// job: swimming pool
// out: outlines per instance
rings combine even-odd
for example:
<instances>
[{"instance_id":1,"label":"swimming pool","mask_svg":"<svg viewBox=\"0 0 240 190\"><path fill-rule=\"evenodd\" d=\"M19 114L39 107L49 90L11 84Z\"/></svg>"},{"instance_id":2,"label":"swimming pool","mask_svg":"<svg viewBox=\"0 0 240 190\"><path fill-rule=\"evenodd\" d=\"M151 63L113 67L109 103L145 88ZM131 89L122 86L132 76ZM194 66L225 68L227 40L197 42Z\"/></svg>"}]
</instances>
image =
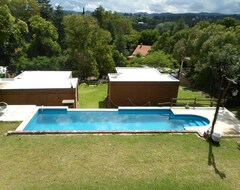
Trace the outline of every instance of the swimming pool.
<instances>
[{"instance_id":1,"label":"swimming pool","mask_svg":"<svg viewBox=\"0 0 240 190\"><path fill-rule=\"evenodd\" d=\"M165 131L183 130L187 127L192 127L205 126L209 124L209 120L203 117L195 115L176 115L169 109L127 109L105 110L69 110L65 108L63 109L51 109L39 108L38 110L31 119L22 130L25 131L160 131L167 130Z\"/></svg>"}]
</instances>

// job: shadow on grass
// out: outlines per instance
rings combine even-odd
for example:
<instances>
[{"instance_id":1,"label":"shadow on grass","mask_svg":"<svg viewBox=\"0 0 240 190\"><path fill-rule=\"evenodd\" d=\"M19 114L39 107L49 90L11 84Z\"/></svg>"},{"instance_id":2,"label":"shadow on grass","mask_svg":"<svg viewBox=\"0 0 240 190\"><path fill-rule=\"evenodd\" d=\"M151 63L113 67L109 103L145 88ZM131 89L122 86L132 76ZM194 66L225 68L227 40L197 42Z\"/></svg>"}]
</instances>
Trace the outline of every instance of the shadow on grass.
<instances>
[{"instance_id":1,"label":"shadow on grass","mask_svg":"<svg viewBox=\"0 0 240 190\"><path fill-rule=\"evenodd\" d=\"M187 86L182 86L182 89L185 91L200 92L200 90L199 89L195 89ZM208 96L208 92L202 91L202 90L201 91L204 95L205 93L207 97Z\"/></svg>"},{"instance_id":2,"label":"shadow on grass","mask_svg":"<svg viewBox=\"0 0 240 190\"><path fill-rule=\"evenodd\" d=\"M220 178L222 179L226 178L226 176L224 172L219 170L217 167L215 160L215 159L212 149L213 146L217 147L221 146L219 145L221 144L214 142L210 139L211 140L208 140L209 145L208 160L208 165L213 167L215 171L216 174L219 175Z\"/></svg>"},{"instance_id":3,"label":"shadow on grass","mask_svg":"<svg viewBox=\"0 0 240 190\"><path fill-rule=\"evenodd\" d=\"M183 91L184 90L196 92L199 92L199 90L191 88L192 87L182 86Z\"/></svg>"},{"instance_id":4,"label":"shadow on grass","mask_svg":"<svg viewBox=\"0 0 240 190\"><path fill-rule=\"evenodd\" d=\"M236 107L232 108L228 108L233 114L234 112L235 117L239 119L240 121L240 107Z\"/></svg>"},{"instance_id":5,"label":"shadow on grass","mask_svg":"<svg viewBox=\"0 0 240 190\"><path fill-rule=\"evenodd\" d=\"M98 102L99 108L107 108L106 99L103 100Z\"/></svg>"}]
</instances>

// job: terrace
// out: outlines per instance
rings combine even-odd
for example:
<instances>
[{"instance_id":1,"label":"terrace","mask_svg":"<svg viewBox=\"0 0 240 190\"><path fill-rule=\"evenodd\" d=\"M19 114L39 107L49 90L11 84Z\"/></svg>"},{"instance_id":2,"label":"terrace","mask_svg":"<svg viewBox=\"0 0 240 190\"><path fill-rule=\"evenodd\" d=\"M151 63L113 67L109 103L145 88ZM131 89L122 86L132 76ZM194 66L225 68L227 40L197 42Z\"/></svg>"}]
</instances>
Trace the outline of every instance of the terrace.
<instances>
[{"instance_id":1,"label":"terrace","mask_svg":"<svg viewBox=\"0 0 240 190\"><path fill-rule=\"evenodd\" d=\"M223 137L235 136L239 136L240 132L240 122L239 120L235 118L234 114L225 108L221 108L219 112L218 119L215 127L215 131L216 133L220 133ZM207 131L210 127L214 117L215 109L214 107L196 107L190 106L188 110L184 107L160 107L163 109L171 109L174 114L192 114L201 116L207 118L210 122L211 123L207 126L201 127L194 127L188 128L186 127L184 132L195 132L201 136L203 136L205 131ZM7 110L4 114L0 116L0 121L24 121L29 120L36 111L38 107L31 105L26 106L22 105L9 105ZM99 87L90 87L88 88L97 89L101 89L105 86L105 94L106 92L106 85L100 85ZM11 131L13 132L9 132L9 134L19 134L19 132ZM81 89L80 92L83 93L87 90ZM181 94L182 88L180 88L180 93L178 94ZM170 132L171 133L173 131L164 131L166 132ZM82 107L81 104L81 100L80 103L80 107ZM75 132L71 132L72 135ZM85 96L88 97L88 95ZM157 130L156 133L158 132Z\"/></svg>"},{"instance_id":2,"label":"terrace","mask_svg":"<svg viewBox=\"0 0 240 190\"><path fill-rule=\"evenodd\" d=\"M1 167L0 189L113 189L176 189L180 190L191 189L203 190L205 189L220 190L238 189L240 185L239 179L240 163L239 153L240 145L238 145L239 138L223 138L219 146L198 138L194 135L184 134L127 135L91 135L71 136L67 135L21 136L16 136L6 137L3 135L9 131L14 130L19 126L20 122L0 122L0 140L1 144L0 155L0 169ZM80 86L80 96L85 95L80 102L80 107L98 107L103 106L103 102L107 89L107 85L100 85L97 87ZM35 106L9 106L8 111L1 116L1 120L23 120L29 116L36 108ZM223 123L230 126L235 119L232 114L225 109L220 109L219 116L215 129L221 128ZM180 112L189 113L187 112L199 111L207 117L213 117L214 108L193 108L187 109L174 107L172 110L176 113ZM94 97L88 94L94 93ZM87 101L89 97L92 101ZM223 118L224 114L227 118Z\"/></svg>"}]
</instances>

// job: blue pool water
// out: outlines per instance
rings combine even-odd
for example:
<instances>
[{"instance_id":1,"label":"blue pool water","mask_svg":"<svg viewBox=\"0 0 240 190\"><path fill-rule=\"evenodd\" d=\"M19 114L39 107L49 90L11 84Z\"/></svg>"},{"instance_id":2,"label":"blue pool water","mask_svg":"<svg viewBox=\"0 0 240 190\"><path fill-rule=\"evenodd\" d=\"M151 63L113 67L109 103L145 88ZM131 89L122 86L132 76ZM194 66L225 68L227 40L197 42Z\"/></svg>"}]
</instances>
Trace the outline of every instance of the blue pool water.
<instances>
[{"instance_id":1,"label":"blue pool water","mask_svg":"<svg viewBox=\"0 0 240 190\"><path fill-rule=\"evenodd\" d=\"M61 131L68 130L82 130L80 131L89 130L89 131L98 130L110 131L117 130L121 131L142 130L184 130L184 127L189 127L204 126L209 124L209 120L203 117L198 116L194 115L174 115L170 109L147 110L143 110L137 109L138 110L127 109L112 111L81 111L83 110L75 111L69 111L66 109L39 109L37 113L33 117L23 130L25 131L40 130Z\"/></svg>"}]
</instances>

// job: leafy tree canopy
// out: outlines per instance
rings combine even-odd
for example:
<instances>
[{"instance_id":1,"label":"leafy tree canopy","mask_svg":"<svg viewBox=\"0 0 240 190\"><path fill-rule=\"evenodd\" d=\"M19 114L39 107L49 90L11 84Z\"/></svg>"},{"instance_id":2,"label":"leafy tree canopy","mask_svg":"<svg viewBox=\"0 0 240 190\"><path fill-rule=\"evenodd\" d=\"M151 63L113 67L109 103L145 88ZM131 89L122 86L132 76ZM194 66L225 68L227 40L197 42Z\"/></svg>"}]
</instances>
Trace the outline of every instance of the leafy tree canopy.
<instances>
[{"instance_id":1,"label":"leafy tree canopy","mask_svg":"<svg viewBox=\"0 0 240 190\"><path fill-rule=\"evenodd\" d=\"M157 68L161 68L165 67L172 68L172 69L176 68L176 60L172 58L172 56L168 54L166 54L162 51L156 51L151 53L144 58L136 56L131 62L131 64L134 64L136 66L144 66L144 65L153 67Z\"/></svg>"},{"instance_id":2,"label":"leafy tree canopy","mask_svg":"<svg viewBox=\"0 0 240 190\"><path fill-rule=\"evenodd\" d=\"M54 25L50 22L37 15L30 19L30 26L32 34L33 34L30 43L28 54L29 57L42 56L46 56L50 57L54 55L58 55L60 53L61 49L61 48L57 42L58 36L57 30Z\"/></svg>"}]
</instances>

